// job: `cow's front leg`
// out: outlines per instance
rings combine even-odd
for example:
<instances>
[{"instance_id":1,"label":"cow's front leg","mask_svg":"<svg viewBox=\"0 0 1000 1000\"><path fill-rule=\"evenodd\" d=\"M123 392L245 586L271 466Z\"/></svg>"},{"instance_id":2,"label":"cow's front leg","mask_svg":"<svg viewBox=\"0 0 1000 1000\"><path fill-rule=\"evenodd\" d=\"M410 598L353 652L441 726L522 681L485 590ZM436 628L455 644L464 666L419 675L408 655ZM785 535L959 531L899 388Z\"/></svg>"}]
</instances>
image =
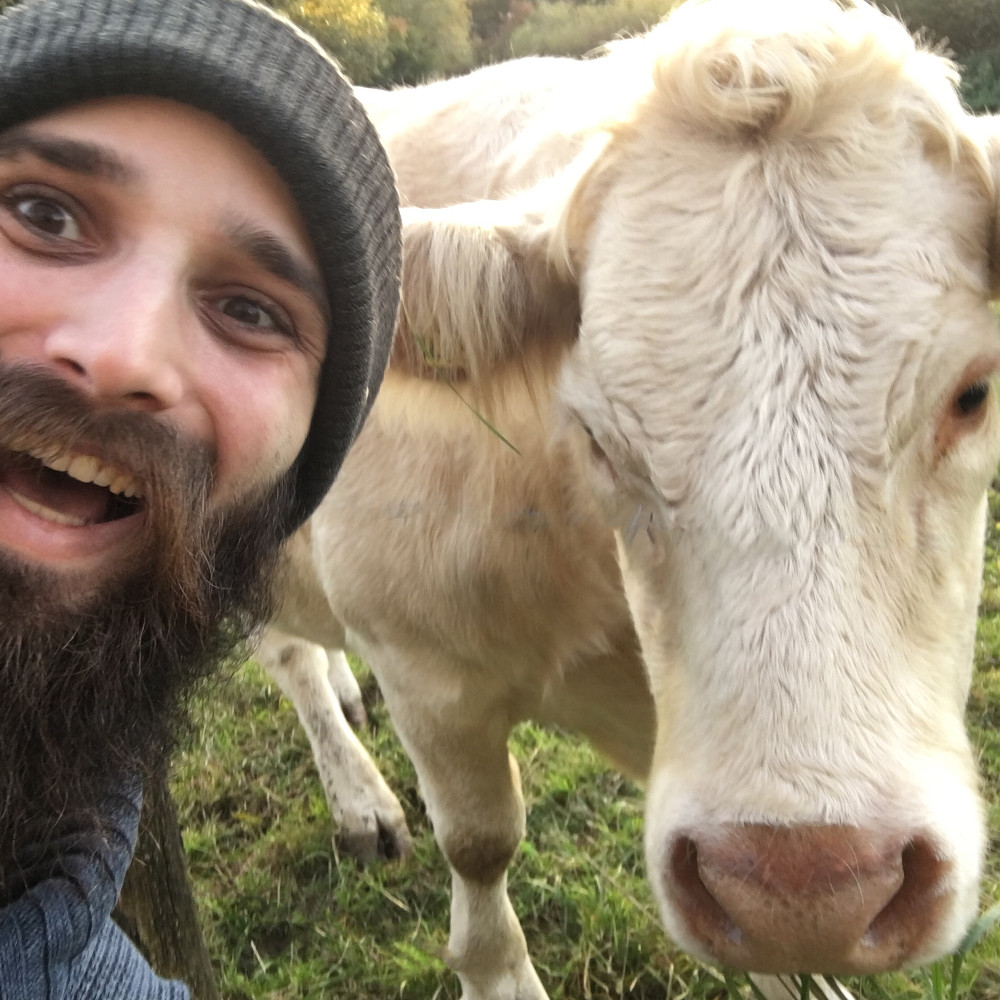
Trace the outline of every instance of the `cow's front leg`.
<instances>
[{"instance_id":1,"label":"cow's front leg","mask_svg":"<svg viewBox=\"0 0 1000 1000\"><path fill-rule=\"evenodd\" d=\"M452 896L450 938L446 959L462 981L464 1000L547 1000L547 995L530 960L523 932L507 894L506 870L491 883L480 882L461 873L449 858L452 868Z\"/></svg>"},{"instance_id":2,"label":"cow's front leg","mask_svg":"<svg viewBox=\"0 0 1000 1000\"><path fill-rule=\"evenodd\" d=\"M408 856L411 848L410 835L402 808L364 747L353 733L345 717L343 703L329 679L330 663L327 652L316 644L271 629L265 635L258 652L258 660L292 703L309 739L315 761L331 812L338 829L337 838L344 852L364 862ZM338 669L350 672L342 652L337 651L343 660Z\"/></svg>"},{"instance_id":3,"label":"cow's front leg","mask_svg":"<svg viewBox=\"0 0 1000 1000\"><path fill-rule=\"evenodd\" d=\"M400 669L382 669L370 658L398 733L414 764L438 843L452 870L451 929L446 959L462 981L463 1000L548 1000L531 962L523 933L506 891L506 870L525 832L525 811L517 764L508 752L507 741L512 724L509 693L494 687L489 677L463 675L460 668L444 677L439 666L425 673L411 662Z\"/></svg>"}]
</instances>

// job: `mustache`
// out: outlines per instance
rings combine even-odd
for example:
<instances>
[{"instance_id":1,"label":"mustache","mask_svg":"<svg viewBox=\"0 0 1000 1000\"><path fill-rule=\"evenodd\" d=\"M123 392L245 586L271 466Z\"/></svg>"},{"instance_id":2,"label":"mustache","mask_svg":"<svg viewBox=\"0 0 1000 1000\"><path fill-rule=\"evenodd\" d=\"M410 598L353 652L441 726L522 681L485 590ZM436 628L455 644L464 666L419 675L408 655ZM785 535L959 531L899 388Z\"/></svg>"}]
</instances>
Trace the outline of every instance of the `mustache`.
<instances>
[{"instance_id":1,"label":"mustache","mask_svg":"<svg viewBox=\"0 0 1000 1000\"><path fill-rule=\"evenodd\" d=\"M211 449L202 444L183 439L177 431L152 415L119 407L101 406L88 399L84 393L47 369L35 365L0 363L0 445L16 449L20 441L33 440L56 443L68 450L91 454L129 472L148 489L190 476L193 469L210 478L215 456Z\"/></svg>"}]
</instances>

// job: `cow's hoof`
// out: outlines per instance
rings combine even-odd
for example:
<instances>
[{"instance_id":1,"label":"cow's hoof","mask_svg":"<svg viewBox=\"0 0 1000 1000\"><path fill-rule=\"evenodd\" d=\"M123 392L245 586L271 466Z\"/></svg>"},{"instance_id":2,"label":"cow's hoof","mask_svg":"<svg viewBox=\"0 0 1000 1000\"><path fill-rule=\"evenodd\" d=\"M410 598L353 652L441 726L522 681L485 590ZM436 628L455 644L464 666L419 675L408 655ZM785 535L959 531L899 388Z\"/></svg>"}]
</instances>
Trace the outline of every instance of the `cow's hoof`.
<instances>
[{"instance_id":1,"label":"cow's hoof","mask_svg":"<svg viewBox=\"0 0 1000 1000\"><path fill-rule=\"evenodd\" d=\"M367 729L368 725L368 716L363 702L360 697L355 699L353 698L346 700L340 698L340 705L346 719L354 731L361 731Z\"/></svg>"},{"instance_id":2,"label":"cow's hoof","mask_svg":"<svg viewBox=\"0 0 1000 1000\"><path fill-rule=\"evenodd\" d=\"M352 858L361 866L379 862L395 861L408 859L412 852L412 839L405 820L387 822L378 818L374 824L365 824L363 828L342 829L334 836L334 848L336 853Z\"/></svg>"}]
</instances>

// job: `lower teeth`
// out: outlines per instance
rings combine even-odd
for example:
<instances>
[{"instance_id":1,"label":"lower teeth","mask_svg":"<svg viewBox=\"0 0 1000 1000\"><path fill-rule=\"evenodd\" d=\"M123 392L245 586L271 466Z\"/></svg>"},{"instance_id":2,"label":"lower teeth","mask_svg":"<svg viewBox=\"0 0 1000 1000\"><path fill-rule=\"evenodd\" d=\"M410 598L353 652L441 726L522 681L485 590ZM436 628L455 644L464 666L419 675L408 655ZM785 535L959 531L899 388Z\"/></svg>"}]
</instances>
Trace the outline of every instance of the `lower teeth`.
<instances>
[{"instance_id":1,"label":"lower teeth","mask_svg":"<svg viewBox=\"0 0 1000 1000\"><path fill-rule=\"evenodd\" d=\"M60 512L40 504L24 495L5 487L7 493L25 509L49 521L62 525L78 527L83 526L88 522L83 520Z\"/></svg>"}]
</instances>

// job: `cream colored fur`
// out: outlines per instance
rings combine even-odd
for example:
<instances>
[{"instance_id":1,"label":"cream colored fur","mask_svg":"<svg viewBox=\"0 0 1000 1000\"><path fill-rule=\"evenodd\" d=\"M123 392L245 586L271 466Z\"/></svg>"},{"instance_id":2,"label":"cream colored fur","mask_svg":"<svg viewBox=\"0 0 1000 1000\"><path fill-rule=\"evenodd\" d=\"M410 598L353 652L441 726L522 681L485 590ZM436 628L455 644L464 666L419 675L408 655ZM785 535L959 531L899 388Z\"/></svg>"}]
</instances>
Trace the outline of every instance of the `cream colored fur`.
<instances>
[{"instance_id":1,"label":"cream colored fur","mask_svg":"<svg viewBox=\"0 0 1000 1000\"><path fill-rule=\"evenodd\" d=\"M950 65L917 49L900 26L863 5L843 10L827 0L706 0L685 5L661 27L586 64L537 63L554 85L520 90L523 66L503 72L367 98L395 163L407 209L403 315L392 367L366 427L292 561L308 602L290 597L279 624L323 645L340 630L372 667L419 776L437 838L454 871L450 958L468 998L544 998L505 892L505 870L525 827L516 766L505 749L511 725L530 716L581 730L623 768L650 778L645 842L650 872L668 931L693 952L712 957L679 912L669 876L671 843L727 824L836 825L928 838L946 868L946 905L905 960L925 961L955 945L975 910L985 833L972 755L963 729L981 566L985 491L1000 452L1000 421L994 396L968 420L955 400L1000 365L1000 340L987 300L997 284L997 179L1000 168L996 123L969 119L955 97Z\"/></svg>"}]
</instances>

